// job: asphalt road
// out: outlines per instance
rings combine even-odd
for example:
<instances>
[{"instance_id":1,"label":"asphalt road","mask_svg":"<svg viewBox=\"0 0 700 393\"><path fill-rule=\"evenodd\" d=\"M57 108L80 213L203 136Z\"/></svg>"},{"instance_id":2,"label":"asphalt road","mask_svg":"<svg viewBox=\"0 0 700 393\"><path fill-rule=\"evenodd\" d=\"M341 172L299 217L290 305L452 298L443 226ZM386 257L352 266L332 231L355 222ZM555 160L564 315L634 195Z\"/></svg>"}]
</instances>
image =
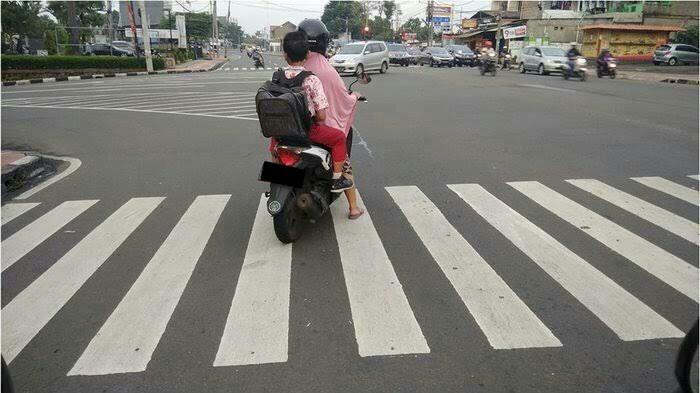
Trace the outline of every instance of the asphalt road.
<instances>
[{"instance_id":1,"label":"asphalt road","mask_svg":"<svg viewBox=\"0 0 700 393\"><path fill-rule=\"evenodd\" d=\"M3 201L3 215L19 203L39 203L2 227L2 348L19 392L673 392L673 364L680 337L698 317L698 181L687 176L698 174L698 87L603 79L578 82L509 71L482 77L473 69L394 68L359 89L370 101L359 109L352 159L358 188L369 215L348 225L341 213L313 224L293 247L281 247L271 234L269 216L256 213L265 185L255 179L267 154L252 105L254 92L271 71L241 71L252 63L246 58L236 58L218 71L204 74L139 77L21 86L2 89L2 145L79 158L83 164L77 172L25 200Z\"/></svg>"}]
</instances>

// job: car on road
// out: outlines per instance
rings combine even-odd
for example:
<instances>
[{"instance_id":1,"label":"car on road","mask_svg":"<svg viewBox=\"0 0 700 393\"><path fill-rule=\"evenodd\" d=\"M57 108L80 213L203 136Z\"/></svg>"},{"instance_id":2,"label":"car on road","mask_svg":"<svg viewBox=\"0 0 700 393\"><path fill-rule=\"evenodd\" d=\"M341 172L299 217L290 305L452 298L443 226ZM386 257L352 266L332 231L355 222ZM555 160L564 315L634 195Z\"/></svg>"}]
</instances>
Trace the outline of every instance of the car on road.
<instances>
[{"instance_id":1,"label":"car on road","mask_svg":"<svg viewBox=\"0 0 700 393\"><path fill-rule=\"evenodd\" d=\"M407 50L410 58L411 64L416 65L417 65L421 55L421 51L413 47L408 47Z\"/></svg>"},{"instance_id":2,"label":"car on road","mask_svg":"<svg viewBox=\"0 0 700 393\"><path fill-rule=\"evenodd\" d=\"M419 64L422 65L426 64L432 67L436 66L439 67L445 65L451 68L454 64L454 58L445 48L441 47L426 47L423 51L419 60Z\"/></svg>"},{"instance_id":3,"label":"car on road","mask_svg":"<svg viewBox=\"0 0 700 393\"><path fill-rule=\"evenodd\" d=\"M465 45L449 45L445 47L454 58L454 65L461 66L465 66L467 65L473 67L476 62L476 55L471 49L471 48Z\"/></svg>"},{"instance_id":4,"label":"car on road","mask_svg":"<svg viewBox=\"0 0 700 393\"><path fill-rule=\"evenodd\" d=\"M107 43L96 43L89 45L86 49L86 54L91 55L106 55L126 57L130 57L135 56L135 51L131 45L124 41L113 41L111 44Z\"/></svg>"},{"instance_id":5,"label":"car on road","mask_svg":"<svg viewBox=\"0 0 700 393\"><path fill-rule=\"evenodd\" d=\"M390 64L396 64L407 67L411 63L411 59L406 47L401 44L388 44Z\"/></svg>"},{"instance_id":6,"label":"car on road","mask_svg":"<svg viewBox=\"0 0 700 393\"><path fill-rule=\"evenodd\" d=\"M566 52L561 48L553 46L528 46L523 48L518 59L518 66L521 73L528 71L535 71L541 75L546 75L552 72L560 72L562 65L567 62Z\"/></svg>"},{"instance_id":7,"label":"car on road","mask_svg":"<svg viewBox=\"0 0 700 393\"><path fill-rule=\"evenodd\" d=\"M370 71L377 70L381 73L386 73L388 69L390 60L388 47L385 42L379 41L355 42L344 45L330 60L331 65L340 73L353 73L359 75L366 71Z\"/></svg>"},{"instance_id":8,"label":"car on road","mask_svg":"<svg viewBox=\"0 0 700 393\"><path fill-rule=\"evenodd\" d=\"M699 60L698 55L698 48L690 45L682 44L667 44L661 46L655 50L653 57L653 62L655 65L659 65L663 63L672 66L679 64L691 64L689 63L697 64Z\"/></svg>"}]
</instances>

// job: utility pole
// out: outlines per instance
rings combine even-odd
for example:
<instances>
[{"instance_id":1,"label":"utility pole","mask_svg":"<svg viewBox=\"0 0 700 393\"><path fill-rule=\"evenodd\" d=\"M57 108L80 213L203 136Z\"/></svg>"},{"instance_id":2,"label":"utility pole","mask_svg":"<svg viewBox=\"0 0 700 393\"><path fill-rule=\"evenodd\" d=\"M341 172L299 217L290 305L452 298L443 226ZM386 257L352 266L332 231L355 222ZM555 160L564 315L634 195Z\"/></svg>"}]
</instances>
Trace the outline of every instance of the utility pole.
<instances>
[{"instance_id":1,"label":"utility pole","mask_svg":"<svg viewBox=\"0 0 700 393\"><path fill-rule=\"evenodd\" d=\"M434 30L432 21L433 17L433 0L429 0L428 2L427 17L427 21L429 29L428 47L432 47L433 35L433 30Z\"/></svg>"},{"instance_id":2,"label":"utility pole","mask_svg":"<svg viewBox=\"0 0 700 393\"><path fill-rule=\"evenodd\" d=\"M107 20L109 41L110 43L114 40L113 31L113 25L112 8L112 4L111 0L107 0Z\"/></svg>"},{"instance_id":3,"label":"utility pole","mask_svg":"<svg viewBox=\"0 0 700 393\"><path fill-rule=\"evenodd\" d=\"M216 4L216 0L212 0L212 43L216 43L217 42L218 34L217 22Z\"/></svg>"},{"instance_id":4,"label":"utility pole","mask_svg":"<svg viewBox=\"0 0 700 393\"><path fill-rule=\"evenodd\" d=\"M501 11L498 11L498 13L496 17L497 19L496 43L495 50L497 55L497 57L500 52L501 31L501 23L502 19L501 15Z\"/></svg>"},{"instance_id":5,"label":"utility pole","mask_svg":"<svg viewBox=\"0 0 700 393\"><path fill-rule=\"evenodd\" d=\"M135 16L132 1L128 0L130 1L127 1L127 12L129 17L130 27L130 28L132 32L132 43L137 54L138 57L138 55L137 34L135 20ZM71 3L70 1L69 4Z\"/></svg>"},{"instance_id":6,"label":"utility pole","mask_svg":"<svg viewBox=\"0 0 700 393\"><path fill-rule=\"evenodd\" d=\"M139 0L139 7L141 15L142 34L145 54L147 71L152 73L153 69L153 66L151 54L150 40L148 14L147 16L145 1L143 0Z\"/></svg>"}]
</instances>

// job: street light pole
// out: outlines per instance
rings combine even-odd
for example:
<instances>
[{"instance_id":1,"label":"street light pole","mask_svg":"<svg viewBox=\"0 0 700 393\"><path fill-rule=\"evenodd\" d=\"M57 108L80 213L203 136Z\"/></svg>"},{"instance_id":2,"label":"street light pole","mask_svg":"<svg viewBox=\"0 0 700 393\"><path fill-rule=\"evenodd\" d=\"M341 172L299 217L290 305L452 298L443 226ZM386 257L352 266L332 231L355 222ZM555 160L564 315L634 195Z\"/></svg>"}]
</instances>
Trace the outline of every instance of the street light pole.
<instances>
[{"instance_id":1,"label":"street light pole","mask_svg":"<svg viewBox=\"0 0 700 393\"><path fill-rule=\"evenodd\" d=\"M168 13L168 22L170 41L170 48L172 52L174 50L173 45L172 28L171 9L167 9Z\"/></svg>"}]
</instances>

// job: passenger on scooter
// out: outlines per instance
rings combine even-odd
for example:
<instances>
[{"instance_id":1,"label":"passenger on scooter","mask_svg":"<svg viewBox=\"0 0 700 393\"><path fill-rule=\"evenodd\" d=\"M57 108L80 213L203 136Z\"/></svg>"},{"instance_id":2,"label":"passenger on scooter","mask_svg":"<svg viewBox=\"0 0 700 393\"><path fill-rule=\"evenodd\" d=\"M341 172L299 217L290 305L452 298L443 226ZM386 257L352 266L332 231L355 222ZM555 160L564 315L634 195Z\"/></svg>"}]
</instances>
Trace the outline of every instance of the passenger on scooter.
<instances>
[{"instance_id":1,"label":"passenger on scooter","mask_svg":"<svg viewBox=\"0 0 700 393\"><path fill-rule=\"evenodd\" d=\"M314 119L308 135L313 142L330 147L333 164L333 182L330 191L338 193L353 187L353 180L342 176L343 168L347 158L346 143L346 135L342 130L331 127L322 122L327 119L327 111L329 104L321 80L313 74L306 77L302 83L302 88L307 98L309 111ZM283 48L285 59L289 65L285 70L285 78L293 78L305 70L304 64L309 53L308 39L304 31L289 32L283 39ZM271 141L271 151L274 151L275 141Z\"/></svg>"},{"instance_id":2,"label":"passenger on scooter","mask_svg":"<svg viewBox=\"0 0 700 393\"><path fill-rule=\"evenodd\" d=\"M575 62L578 57L582 56L581 52L578 49L578 43L576 42L571 42L571 47L567 52L568 64L569 68L568 72L570 76L574 76L573 75L575 68Z\"/></svg>"},{"instance_id":3,"label":"passenger on scooter","mask_svg":"<svg viewBox=\"0 0 700 393\"><path fill-rule=\"evenodd\" d=\"M313 72L322 82L329 104L326 118L322 123L333 128L342 130L347 136L354 120L355 109L361 94L356 92L349 94L344 82L338 73L329 62L325 55L330 39L330 35L324 23L316 19L305 19L299 25L298 30L306 33L309 39L309 55L304 65L307 70ZM361 216L365 211L357 205L356 191L354 187L345 191L349 207L349 219L355 219ZM354 180L352 167L348 159L343 171L344 177Z\"/></svg>"},{"instance_id":4,"label":"passenger on scooter","mask_svg":"<svg viewBox=\"0 0 700 393\"><path fill-rule=\"evenodd\" d=\"M612 57L611 53L610 53L609 49L605 48L601 50L601 52L597 59L597 64L598 68L603 70L608 71L608 63Z\"/></svg>"}]
</instances>

